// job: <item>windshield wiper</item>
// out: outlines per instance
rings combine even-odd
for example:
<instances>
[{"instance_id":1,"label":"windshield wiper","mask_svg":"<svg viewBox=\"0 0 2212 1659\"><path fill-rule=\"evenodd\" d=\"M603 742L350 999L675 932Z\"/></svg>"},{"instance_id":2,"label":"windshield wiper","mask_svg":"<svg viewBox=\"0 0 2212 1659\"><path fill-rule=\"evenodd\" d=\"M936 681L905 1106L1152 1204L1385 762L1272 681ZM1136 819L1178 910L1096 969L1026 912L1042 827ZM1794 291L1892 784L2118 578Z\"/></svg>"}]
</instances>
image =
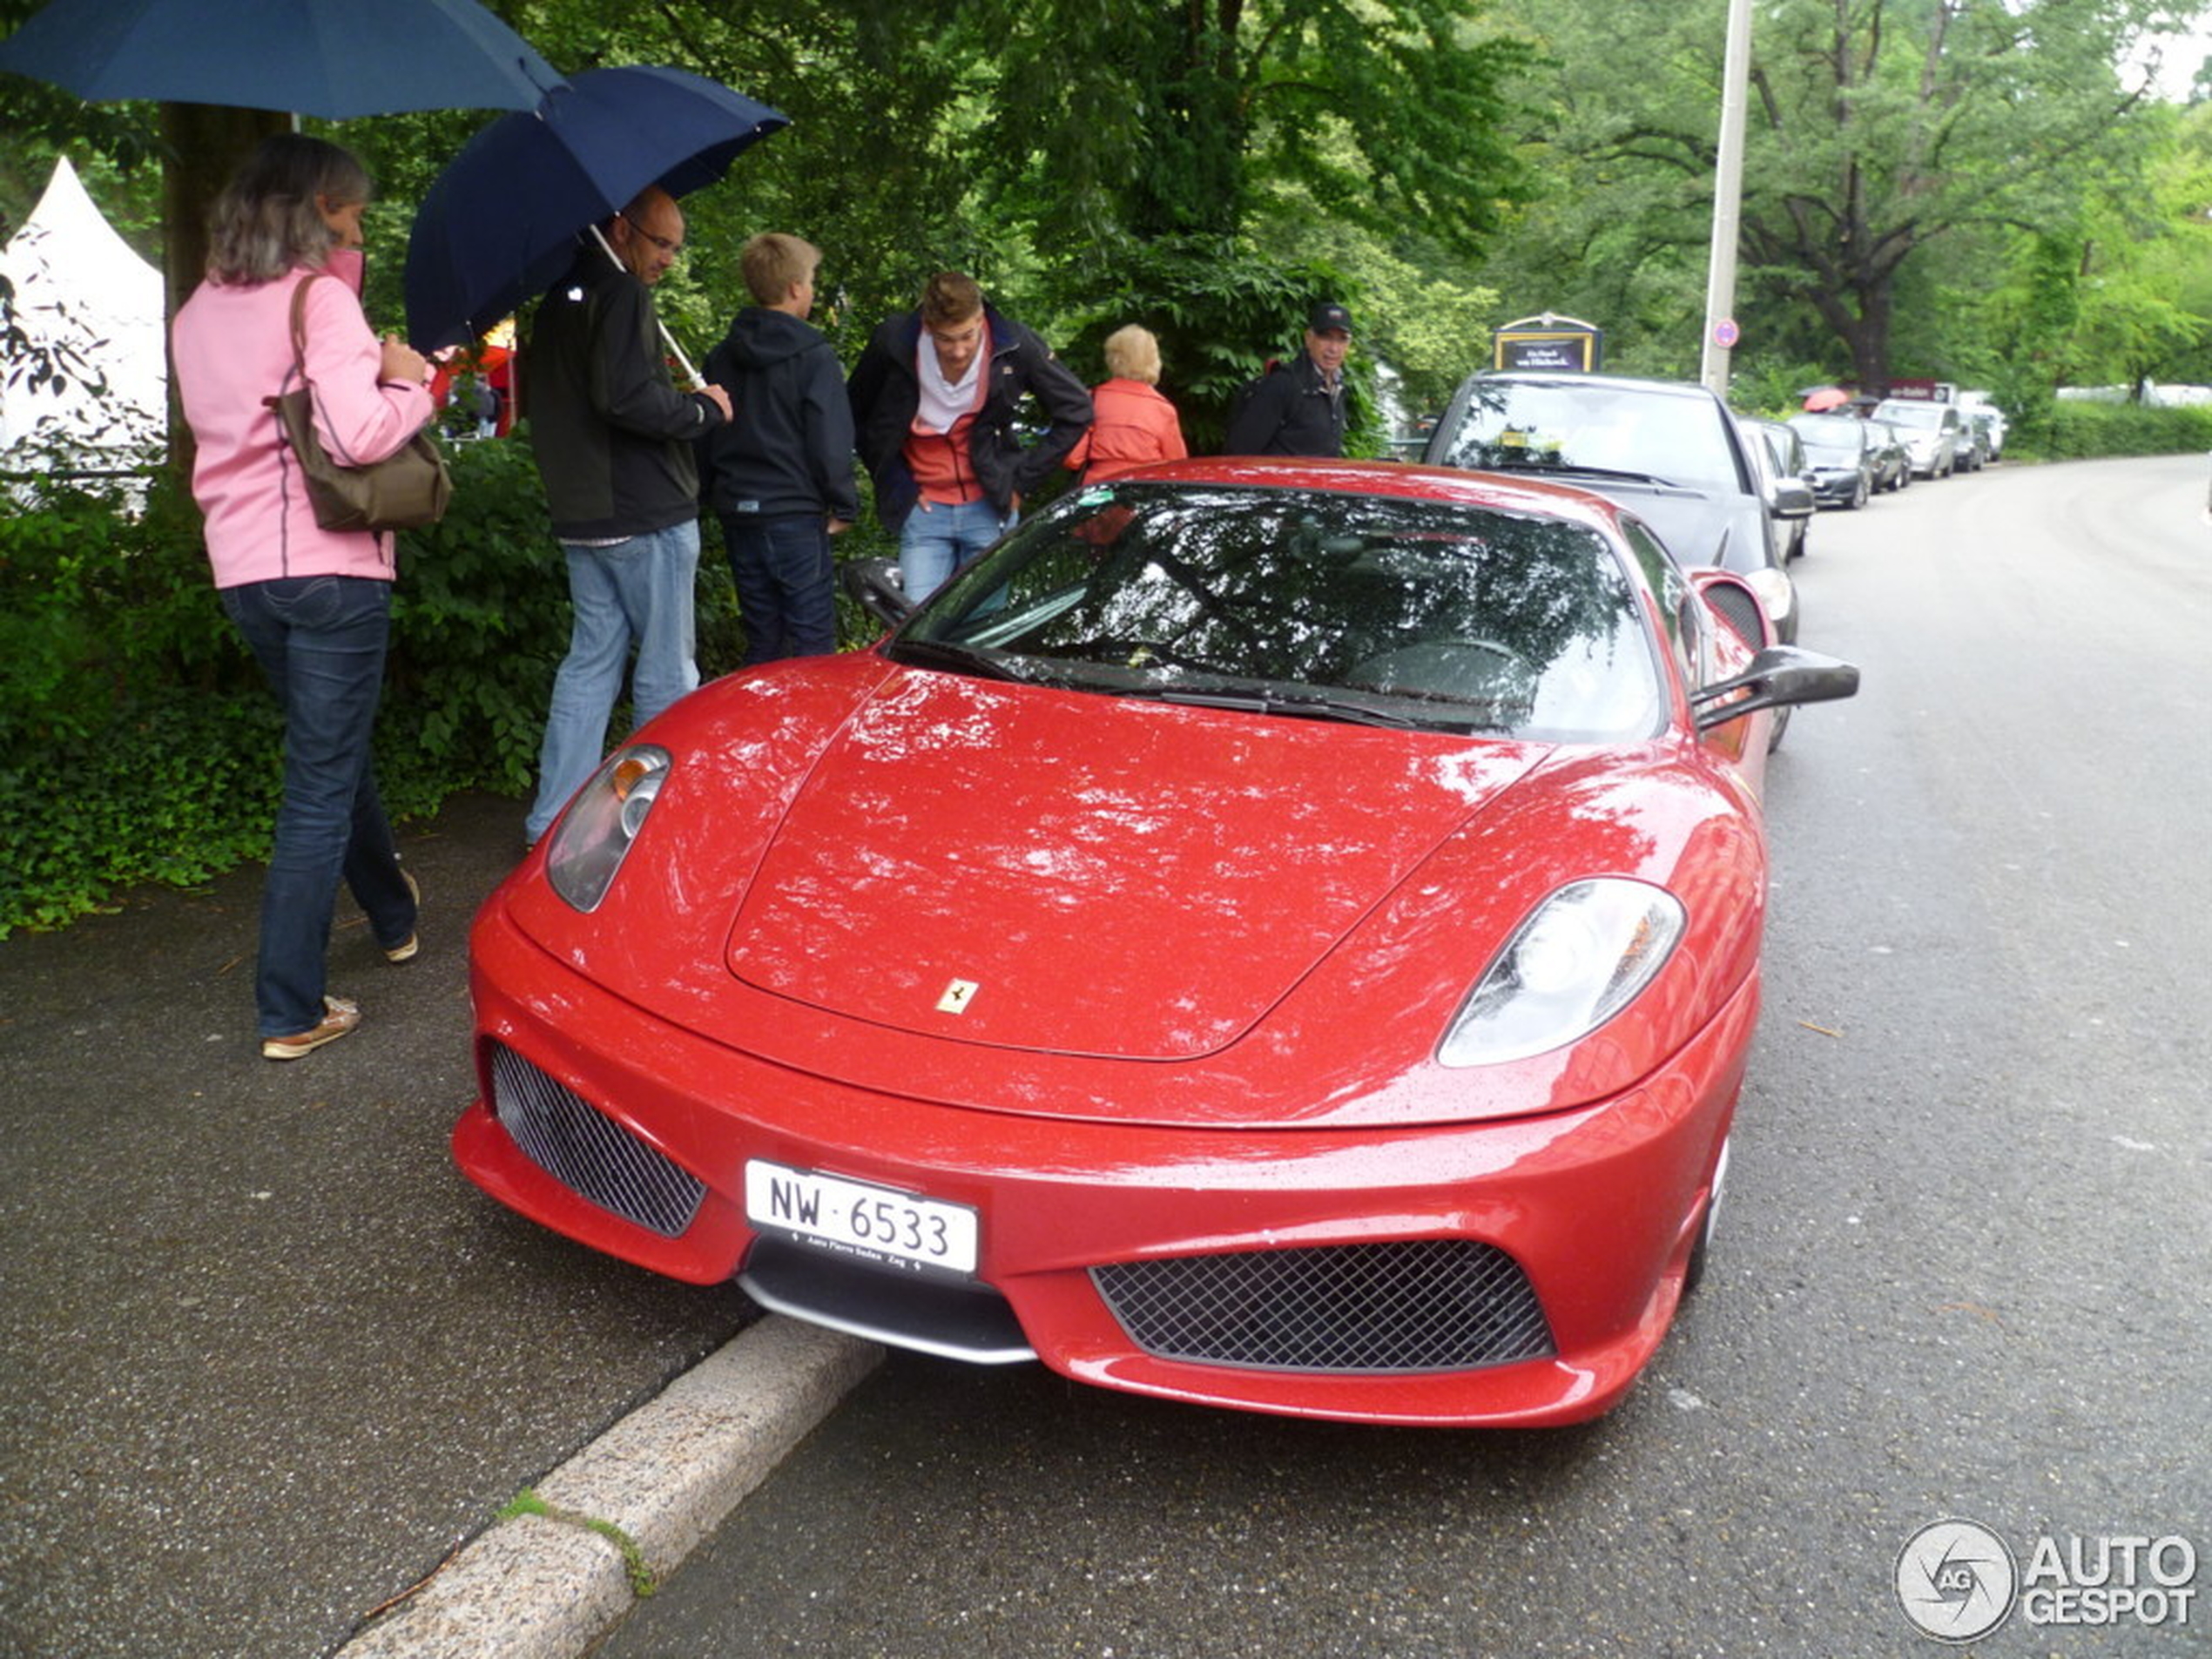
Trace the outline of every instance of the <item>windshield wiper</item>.
<instances>
[{"instance_id":1,"label":"windshield wiper","mask_svg":"<svg viewBox=\"0 0 2212 1659\"><path fill-rule=\"evenodd\" d=\"M1020 681L1027 678L1014 669L1008 659L1001 654L943 641L908 638L895 639L884 648L885 654L898 663L942 668L992 679Z\"/></svg>"},{"instance_id":2,"label":"windshield wiper","mask_svg":"<svg viewBox=\"0 0 2212 1659\"><path fill-rule=\"evenodd\" d=\"M1420 729L1434 724L1431 720L1325 693L1252 690L1249 691L1209 691L1177 687L1148 687L1136 693L1177 705L1242 711L1274 715L1326 718L1357 724L1399 729Z\"/></svg>"}]
</instances>

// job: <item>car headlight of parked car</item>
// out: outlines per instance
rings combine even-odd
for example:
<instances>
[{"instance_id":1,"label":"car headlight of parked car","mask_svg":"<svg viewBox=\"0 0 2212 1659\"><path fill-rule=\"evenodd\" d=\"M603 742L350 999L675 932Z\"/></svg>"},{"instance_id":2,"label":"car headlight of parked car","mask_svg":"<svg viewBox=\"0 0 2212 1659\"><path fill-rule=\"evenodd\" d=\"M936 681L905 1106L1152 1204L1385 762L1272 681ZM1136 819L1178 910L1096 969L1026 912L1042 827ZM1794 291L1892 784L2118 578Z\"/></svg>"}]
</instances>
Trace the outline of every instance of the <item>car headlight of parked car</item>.
<instances>
[{"instance_id":1,"label":"car headlight of parked car","mask_svg":"<svg viewBox=\"0 0 2212 1659\"><path fill-rule=\"evenodd\" d=\"M572 803L555 831L545 872L556 894L577 910L590 913L602 901L649 813L673 762L669 752L654 745L637 745L620 751L605 763Z\"/></svg>"},{"instance_id":2,"label":"car headlight of parked car","mask_svg":"<svg viewBox=\"0 0 2212 1659\"><path fill-rule=\"evenodd\" d=\"M1743 573L1742 578L1756 593L1770 621L1779 626L1789 615L1794 603L1794 588L1790 577L1780 569L1767 567Z\"/></svg>"},{"instance_id":3,"label":"car headlight of parked car","mask_svg":"<svg viewBox=\"0 0 2212 1659\"><path fill-rule=\"evenodd\" d=\"M1682 903L1663 889L1622 877L1575 882L1552 894L1524 922L1463 1003L1439 1049L1439 1062L1452 1068L1497 1063L1531 1056L1575 1041L1618 1014L1652 981L1681 937L1687 919Z\"/></svg>"}]
</instances>

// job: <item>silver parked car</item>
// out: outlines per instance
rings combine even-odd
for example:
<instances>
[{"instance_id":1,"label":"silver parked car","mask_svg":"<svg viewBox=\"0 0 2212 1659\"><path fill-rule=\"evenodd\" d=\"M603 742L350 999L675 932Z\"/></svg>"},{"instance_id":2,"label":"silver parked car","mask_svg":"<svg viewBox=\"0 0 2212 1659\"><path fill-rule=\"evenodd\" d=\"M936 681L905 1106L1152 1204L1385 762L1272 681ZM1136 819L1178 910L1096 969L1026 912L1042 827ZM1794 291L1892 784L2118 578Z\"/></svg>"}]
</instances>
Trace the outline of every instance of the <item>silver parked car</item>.
<instances>
[{"instance_id":1,"label":"silver parked car","mask_svg":"<svg viewBox=\"0 0 2212 1659\"><path fill-rule=\"evenodd\" d=\"M1424 459L1433 464L1552 477L1608 496L1642 517L1681 563L1716 566L1737 573L1757 594L1781 641L1794 642L1798 623L1796 590L1784 569L1776 519L1804 521L1815 510L1811 489L1797 479L1768 483L1753 451L1756 445L1718 395L1703 385L1561 371L1482 371L1462 381L1432 433Z\"/></svg>"},{"instance_id":2,"label":"silver parked car","mask_svg":"<svg viewBox=\"0 0 2212 1659\"><path fill-rule=\"evenodd\" d=\"M1894 425L1904 436L1912 458L1912 470L1916 478L1948 478L1963 462L1961 450L1965 439L1959 411L1952 405L1918 400L1885 399L1876 406L1872 418Z\"/></svg>"}]
</instances>

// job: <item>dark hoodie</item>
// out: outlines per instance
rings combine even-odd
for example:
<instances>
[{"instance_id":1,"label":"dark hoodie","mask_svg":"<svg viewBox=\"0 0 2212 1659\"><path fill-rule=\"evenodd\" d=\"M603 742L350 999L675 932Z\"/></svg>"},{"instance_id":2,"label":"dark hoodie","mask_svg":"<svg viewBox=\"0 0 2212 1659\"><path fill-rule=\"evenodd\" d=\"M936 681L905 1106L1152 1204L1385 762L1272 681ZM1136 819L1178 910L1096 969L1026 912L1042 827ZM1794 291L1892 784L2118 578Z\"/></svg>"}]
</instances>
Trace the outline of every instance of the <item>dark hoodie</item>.
<instances>
[{"instance_id":1,"label":"dark hoodie","mask_svg":"<svg viewBox=\"0 0 2212 1659\"><path fill-rule=\"evenodd\" d=\"M723 341L710 353L704 366L705 379L730 391L733 416L698 443L703 504L718 514L811 516L853 521L860 512L853 469L853 429L840 363L825 337L806 322L785 312L756 307L739 311Z\"/></svg>"}]
</instances>

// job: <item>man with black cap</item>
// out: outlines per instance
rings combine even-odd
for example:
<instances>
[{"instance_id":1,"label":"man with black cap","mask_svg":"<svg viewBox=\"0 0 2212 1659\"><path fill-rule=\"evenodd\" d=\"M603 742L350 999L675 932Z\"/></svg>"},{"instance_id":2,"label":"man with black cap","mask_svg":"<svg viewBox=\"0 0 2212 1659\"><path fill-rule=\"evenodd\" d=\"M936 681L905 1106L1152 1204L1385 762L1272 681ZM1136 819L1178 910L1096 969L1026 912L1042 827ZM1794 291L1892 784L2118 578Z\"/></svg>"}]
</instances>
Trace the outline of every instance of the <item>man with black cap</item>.
<instances>
[{"instance_id":1,"label":"man with black cap","mask_svg":"<svg viewBox=\"0 0 2212 1659\"><path fill-rule=\"evenodd\" d=\"M1352 325L1348 310L1339 303L1322 302L1311 310L1301 354L1290 364L1272 366L1231 415L1223 453L1232 455L1280 455L1335 457L1342 455L1346 419L1342 369L1351 341Z\"/></svg>"}]
</instances>

